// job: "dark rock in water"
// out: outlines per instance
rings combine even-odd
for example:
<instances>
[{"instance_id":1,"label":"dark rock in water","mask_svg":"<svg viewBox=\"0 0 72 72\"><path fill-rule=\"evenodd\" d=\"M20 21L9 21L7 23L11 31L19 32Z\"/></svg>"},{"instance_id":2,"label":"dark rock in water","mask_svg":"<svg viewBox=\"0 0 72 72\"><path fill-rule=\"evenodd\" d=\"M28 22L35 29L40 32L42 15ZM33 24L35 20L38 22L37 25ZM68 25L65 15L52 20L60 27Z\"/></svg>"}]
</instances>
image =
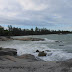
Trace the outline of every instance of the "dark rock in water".
<instances>
[{"instance_id":1,"label":"dark rock in water","mask_svg":"<svg viewBox=\"0 0 72 72\"><path fill-rule=\"evenodd\" d=\"M38 56L46 56L47 54L43 51L41 52L39 52Z\"/></svg>"},{"instance_id":2,"label":"dark rock in water","mask_svg":"<svg viewBox=\"0 0 72 72\"><path fill-rule=\"evenodd\" d=\"M39 50L36 50L36 52L39 52Z\"/></svg>"},{"instance_id":3,"label":"dark rock in water","mask_svg":"<svg viewBox=\"0 0 72 72\"><path fill-rule=\"evenodd\" d=\"M4 48L0 47L0 51L1 50Z\"/></svg>"},{"instance_id":4,"label":"dark rock in water","mask_svg":"<svg viewBox=\"0 0 72 72\"><path fill-rule=\"evenodd\" d=\"M8 55L12 56L16 56L17 54L17 50L15 49L7 48L3 49L5 48L1 48L0 51L0 56Z\"/></svg>"},{"instance_id":5,"label":"dark rock in water","mask_svg":"<svg viewBox=\"0 0 72 72\"><path fill-rule=\"evenodd\" d=\"M63 41L55 41L55 42L59 43Z\"/></svg>"},{"instance_id":6,"label":"dark rock in water","mask_svg":"<svg viewBox=\"0 0 72 72\"><path fill-rule=\"evenodd\" d=\"M56 41L54 42L58 42L60 41Z\"/></svg>"},{"instance_id":7,"label":"dark rock in water","mask_svg":"<svg viewBox=\"0 0 72 72\"><path fill-rule=\"evenodd\" d=\"M61 46L65 46L63 45L58 45Z\"/></svg>"}]
</instances>

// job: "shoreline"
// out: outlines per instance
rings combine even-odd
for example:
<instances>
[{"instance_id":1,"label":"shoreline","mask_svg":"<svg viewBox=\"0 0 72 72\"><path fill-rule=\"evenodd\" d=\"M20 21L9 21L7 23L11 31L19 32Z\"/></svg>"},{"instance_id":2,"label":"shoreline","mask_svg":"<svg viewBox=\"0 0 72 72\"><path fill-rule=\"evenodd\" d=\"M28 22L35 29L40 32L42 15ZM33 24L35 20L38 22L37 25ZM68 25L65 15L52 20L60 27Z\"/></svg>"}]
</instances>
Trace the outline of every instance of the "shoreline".
<instances>
[{"instance_id":1,"label":"shoreline","mask_svg":"<svg viewBox=\"0 0 72 72\"><path fill-rule=\"evenodd\" d=\"M71 66L72 62L72 59L65 61L40 61L27 58L29 59L21 58L19 58L11 56L7 56L6 60L0 60L0 72L11 72L9 71L13 72L17 71L18 72L72 72L72 64Z\"/></svg>"},{"instance_id":2,"label":"shoreline","mask_svg":"<svg viewBox=\"0 0 72 72\"><path fill-rule=\"evenodd\" d=\"M72 59L69 59L65 61L48 61L38 60L35 58L36 57L30 54L26 54L19 56L13 54L11 54L15 52L16 54L17 50L15 49L16 50L8 48L9 49L5 50L5 52L8 51L9 52L13 52L11 53L4 53L8 55L4 55L0 56L0 72L16 72L14 71L19 72L72 72ZM57 43L59 42L57 41L56 41Z\"/></svg>"},{"instance_id":3,"label":"shoreline","mask_svg":"<svg viewBox=\"0 0 72 72\"><path fill-rule=\"evenodd\" d=\"M35 58L36 57L30 54L26 54L19 56L15 55L11 55L7 54L8 55L4 55L0 56L0 72L16 72L14 71L19 72L72 72L72 59L71 59L64 61L44 61L38 60ZM12 52L15 53L13 51L15 50L16 51L15 49L11 49L7 52L11 52L11 50L13 50ZM5 50L6 52L6 49Z\"/></svg>"}]
</instances>

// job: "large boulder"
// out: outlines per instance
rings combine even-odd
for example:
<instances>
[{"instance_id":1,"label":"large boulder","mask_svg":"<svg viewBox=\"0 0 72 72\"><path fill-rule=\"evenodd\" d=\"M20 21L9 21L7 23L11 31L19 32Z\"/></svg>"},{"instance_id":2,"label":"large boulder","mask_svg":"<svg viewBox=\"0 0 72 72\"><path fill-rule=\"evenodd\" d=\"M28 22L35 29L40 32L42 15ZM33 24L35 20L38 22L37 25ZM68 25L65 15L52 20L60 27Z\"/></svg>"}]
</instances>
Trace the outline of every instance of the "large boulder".
<instances>
[{"instance_id":1,"label":"large boulder","mask_svg":"<svg viewBox=\"0 0 72 72\"><path fill-rule=\"evenodd\" d=\"M17 54L17 50L16 49L8 48L2 48L1 46L0 51L0 56L8 55L12 56L16 56Z\"/></svg>"},{"instance_id":2,"label":"large boulder","mask_svg":"<svg viewBox=\"0 0 72 72\"><path fill-rule=\"evenodd\" d=\"M41 52L39 52L38 56L46 56L47 54L43 51Z\"/></svg>"}]
</instances>

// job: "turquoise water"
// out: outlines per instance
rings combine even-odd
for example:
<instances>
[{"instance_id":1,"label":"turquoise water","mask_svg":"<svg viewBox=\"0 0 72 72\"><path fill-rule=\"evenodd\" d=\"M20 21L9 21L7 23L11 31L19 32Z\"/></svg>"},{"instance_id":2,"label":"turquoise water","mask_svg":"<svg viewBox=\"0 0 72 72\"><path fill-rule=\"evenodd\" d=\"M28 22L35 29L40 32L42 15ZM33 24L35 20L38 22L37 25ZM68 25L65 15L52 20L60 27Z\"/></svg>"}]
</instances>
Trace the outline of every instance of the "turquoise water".
<instances>
[{"instance_id":1,"label":"turquoise water","mask_svg":"<svg viewBox=\"0 0 72 72\"><path fill-rule=\"evenodd\" d=\"M9 48L14 48L18 50L18 55L27 54L31 54L35 56L37 58L39 58L45 61L60 61L70 59L72 58L72 34L61 35L53 34L51 35L39 35L25 36L17 36L13 38L31 37L38 38L43 38L46 40L44 41L18 41L14 40L8 41L0 41L0 47ZM45 57L38 57L38 53L36 53L36 51L37 49L41 51L45 51L47 54L47 56ZM47 52L47 50L50 50L50 52Z\"/></svg>"}]
</instances>

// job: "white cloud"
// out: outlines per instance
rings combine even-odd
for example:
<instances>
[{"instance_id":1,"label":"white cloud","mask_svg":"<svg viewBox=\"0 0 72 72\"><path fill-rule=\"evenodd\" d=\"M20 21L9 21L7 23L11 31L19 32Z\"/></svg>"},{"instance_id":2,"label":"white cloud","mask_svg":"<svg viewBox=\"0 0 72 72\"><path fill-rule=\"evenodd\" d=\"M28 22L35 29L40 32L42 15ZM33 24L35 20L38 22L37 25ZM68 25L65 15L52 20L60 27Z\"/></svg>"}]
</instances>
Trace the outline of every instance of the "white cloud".
<instances>
[{"instance_id":1,"label":"white cloud","mask_svg":"<svg viewBox=\"0 0 72 72\"><path fill-rule=\"evenodd\" d=\"M48 6L49 5L42 4L44 3L38 4L37 5L34 1L33 3L33 0L18 0L18 1L25 11L26 10L36 10L37 11L46 9Z\"/></svg>"}]
</instances>

